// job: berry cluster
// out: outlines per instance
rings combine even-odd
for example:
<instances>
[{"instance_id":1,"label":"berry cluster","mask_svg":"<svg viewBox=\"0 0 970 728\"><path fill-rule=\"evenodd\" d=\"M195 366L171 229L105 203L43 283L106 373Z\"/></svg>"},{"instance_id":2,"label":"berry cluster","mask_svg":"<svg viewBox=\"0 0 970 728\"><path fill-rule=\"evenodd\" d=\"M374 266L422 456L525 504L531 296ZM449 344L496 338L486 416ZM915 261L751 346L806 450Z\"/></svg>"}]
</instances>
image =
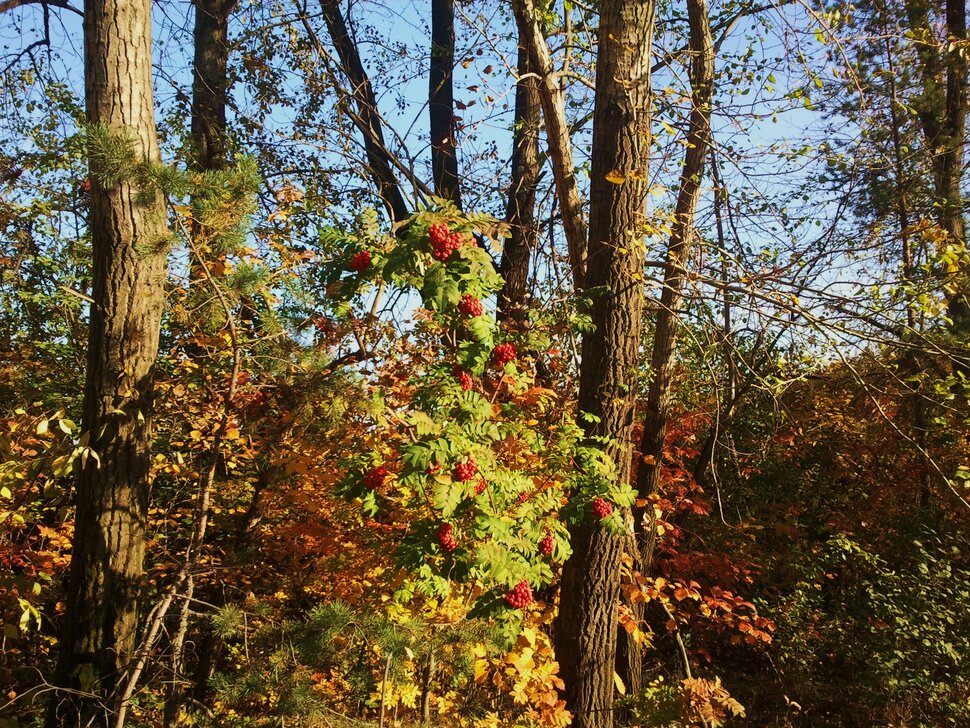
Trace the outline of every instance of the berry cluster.
<instances>
[{"instance_id":1,"label":"berry cluster","mask_svg":"<svg viewBox=\"0 0 970 728\"><path fill-rule=\"evenodd\" d=\"M439 261L445 261L463 244L463 236L459 233L450 233L446 223L437 223L429 227L429 239L432 250L432 256Z\"/></svg>"},{"instance_id":2,"label":"berry cluster","mask_svg":"<svg viewBox=\"0 0 970 728\"><path fill-rule=\"evenodd\" d=\"M531 589L528 581L522 580L515 586L513 590L504 595L504 599L509 606L516 609L520 609L525 607L532 603L533 597Z\"/></svg>"},{"instance_id":3,"label":"berry cluster","mask_svg":"<svg viewBox=\"0 0 970 728\"><path fill-rule=\"evenodd\" d=\"M457 380L462 390L467 391L473 388L474 381L472 375L457 366L453 370L453 374Z\"/></svg>"},{"instance_id":4,"label":"berry cluster","mask_svg":"<svg viewBox=\"0 0 970 728\"><path fill-rule=\"evenodd\" d=\"M371 264L371 253L367 250L363 250L354 255L351 262L351 270L358 272L362 272L368 269Z\"/></svg>"},{"instance_id":5,"label":"berry cluster","mask_svg":"<svg viewBox=\"0 0 970 728\"><path fill-rule=\"evenodd\" d=\"M430 475L434 475L438 473L441 469L441 464L437 462L428 466L426 470L426 474Z\"/></svg>"},{"instance_id":6,"label":"berry cluster","mask_svg":"<svg viewBox=\"0 0 970 728\"><path fill-rule=\"evenodd\" d=\"M604 519L613 513L613 504L601 498L597 497L592 502L592 509L595 516L599 519Z\"/></svg>"},{"instance_id":7,"label":"berry cluster","mask_svg":"<svg viewBox=\"0 0 970 728\"><path fill-rule=\"evenodd\" d=\"M466 482L474 478L478 471L477 463L470 455L465 462L456 464L454 471L454 478L460 482Z\"/></svg>"},{"instance_id":8,"label":"berry cluster","mask_svg":"<svg viewBox=\"0 0 970 728\"><path fill-rule=\"evenodd\" d=\"M519 494L517 498L517 504L522 504L529 500L529 499L533 493L526 491Z\"/></svg>"},{"instance_id":9,"label":"berry cluster","mask_svg":"<svg viewBox=\"0 0 970 728\"><path fill-rule=\"evenodd\" d=\"M475 489L475 495L479 495L485 491L487 487L487 482L483 479L476 484Z\"/></svg>"},{"instance_id":10,"label":"berry cluster","mask_svg":"<svg viewBox=\"0 0 970 728\"><path fill-rule=\"evenodd\" d=\"M496 345L494 349L492 359L495 365L501 367L510 362L515 360L517 356L516 346L513 343L508 342Z\"/></svg>"},{"instance_id":11,"label":"berry cluster","mask_svg":"<svg viewBox=\"0 0 970 728\"><path fill-rule=\"evenodd\" d=\"M365 486L371 489L377 489L381 487L389 474L389 470L383 465L372 469L367 474L364 479Z\"/></svg>"},{"instance_id":12,"label":"berry cluster","mask_svg":"<svg viewBox=\"0 0 970 728\"><path fill-rule=\"evenodd\" d=\"M539 544L539 550L542 555L547 556L551 556L554 549L554 540L552 534L547 531L544 537Z\"/></svg>"},{"instance_id":13,"label":"berry cluster","mask_svg":"<svg viewBox=\"0 0 970 728\"><path fill-rule=\"evenodd\" d=\"M464 315L470 317L475 317L483 315L484 309L482 302L470 294L465 294L461 299L458 305L459 311Z\"/></svg>"},{"instance_id":14,"label":"berry cluster","mask_svg":"<svg viewBox=\"0 0 970 728\"><path fill-rule=\"evenodd\" d=\"M449 553L457 549L458 542L453 533L453 526L449 523L442 523L437 530L437 537L442 550Z\"/></svg>"}]
</instances>

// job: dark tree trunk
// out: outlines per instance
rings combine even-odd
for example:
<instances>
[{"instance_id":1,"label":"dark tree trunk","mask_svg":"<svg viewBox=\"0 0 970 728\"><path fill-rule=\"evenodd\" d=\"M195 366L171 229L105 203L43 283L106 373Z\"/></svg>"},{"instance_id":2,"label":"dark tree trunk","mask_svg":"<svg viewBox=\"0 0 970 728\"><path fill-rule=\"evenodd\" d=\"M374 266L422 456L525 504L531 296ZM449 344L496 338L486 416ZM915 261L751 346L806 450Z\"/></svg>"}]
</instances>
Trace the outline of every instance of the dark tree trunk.
<instances>
[{"instance_id":1,"label":"dark tree trunk","mask_svg":"<svg viewBox=\"0 0 970 728\"><path fill-rule=\"evenodd\" d=\"M932 153L937 203L937 222L953 241L966 244L966 232L961 191L968 97L968 61L965 51L967 33L965 0L945 0L945 22L946 38L941 41L934 34L930 12L932 4L926 0L905 0L906 14L916 47L917 65L923 90L914 102L928 152ZM970 329L970 271L960 270L953 282L953 291L948 297L948 313L952 321L952 329L960 344L965 346ZM970 365L965 348L961 347L963 360L959 369L970 376Z\"/></svg>"},{"instance_id":2,"label":"dark tree trunk","mask_svg":"<svg viewBox=\"0 0 970 728\"><path fill-rule=\"evenodd\" d=\"M202 173L224 170L228 165L227 124L228 65L229 51L228 32L229 16L236 4L236 0L194 0L195 15L191 129L193 145L193 153L190 163L193 169ZM179 604L172 629L171 673L167 688L162 725L168 727L177 723L185 691L185 639L189 624L190 600L186 598ZM224 322L224 314L217 300L211 298L204 261L193 255L190 271L190 281L198 292L194 304L207 320ZM204 250L206 239L218 231L209 230L193 216L191 233L198 250ZM191 344L187 352L205 366L204 350ZM201 641L202 646L214 647L215 638L208 629ZM190 577L186 584L185 597L190 597L195 581Z\"/></svg>"},{"instance_id":3,"label":"dark tree trunk","mask_svg":"<svg viewBox=\"0 0 970 728\"><path fill-rule=\"evenodd\" d=\"M642 238L650 148L651 93L650 70L654 12L653 0L607 0L601 3L590 183L590 241L586 274L588 287L600 289L590 311L595 330L583 338L580 378L579 411L596 416L594 421L583 420L588 438L607 438L620 480L629 478L633 416L641 323L644 250ZM570 531L573 552L563 569L560 612L556 623L555 644L565 686L565 698L577 728L607 728L613 725L613 701L620 563L624 537L609 532L590 518ZM626 179L622 185L608 179L618 173Z\"/></svg>"},{"instance_id":4,"label":"dark tree trunk","mask_svg":"<svg viewBox=\"0 0 970 728\"><path fill-rule=\"evenodd\" d=\"M151 443L152 377L157 353L164 295L167 243L166 214L162 193L136 189L125 179L108 190L92 184L90 225L93 253L93 284L83 418L83 425L98 460L89 456L76 477L77 510L65 616L55 681L57 685L97 695L100 700L77 694L58 694L48 715L47 726L103 725L123 688L127 663L135 645L138 599L142 577ZM154 119L151 74L151 9L149 0L85 0L84 15L87 121L132 137L136 156L154 161L160 160ZM92 162L90 179L97 180L99 171Z\"/></svg>"},{"instance_id":5,"label":"dark tree trunk","mask_svg":"<svg viewBox=\"0 0 970 728\"><path fill-rule=\"evenodd\" d=\"M333 43L339 57L342 69L351 85L351 94L356 103L357 109L354 115L354 122L363 137L369 167L368 172L377 188L378 195L384 204L392 223L400 223L409 217L410 212L393 170L394 161L385 141L382 122L377 109L377 102L370 81L364 68L356 45L349 35L346 23L339 7L339 0L320 0L321 8Z\"/></svg>"},{"instance_id":6,"label":"dark tree trunk","mask_svg":"<svg viewBox=\"0 0 970 728\"><path fill-rule=\"evenodd\" d=\"M530 55L524 44L518 51L518 72L521 79L516 87L513 144L511 163L511 182L505 219L512 233L504 247L500 270L505 282L498 296L498 318L521 326L527 321L529 301L528 279L530 258L537 245L538 230L535 221L536 190L541 167L538 146L540 115L540 105L537 80L531 73Z\"/></svg>"},{"instance_id":7,"label":"dark tree trunk","mask_svg":"<svg viewBox=\"0 0 970 728\"><path fill-rule=\"evenodd\" d=\"M631 547L639 571L647 570L652 559L655 536L652 496L659 488L662 455L670 408L677 328L682 299L683 273L694 232L694 219L710 143L710 121L714 64L714 51L706 0L688 0L689 42L691 57L690 79L692 87L692 101L685 156L671 237L667 253L664 283L657 315L651 358L652 379L648 388L646 415L640 444L637 477L638 501L647 503L644 508L634 508L633 518L636 541ZM642 689L642 651L632 636L624 633L621 638L617 671L629 690L635 693ZM635 601L628 605L634 617L642 619L644 611L642 603Z\"/></svg>"},{"instance_id":8,"label":"dark tree trunk","mask_svg":"<svg viewBox=\"0 0 970 728\"><path fill-rule=\"evenodd\" d=\"M194 147L193 167L201 171L219 170L226 167L228 162L226 133L227 127L227 97L228 83L227 70L229 50L228 37L228 18L237 0L195 0L194 52L191 130Z\"/></svg>"},{"instance_id":9,"label":"dark tree trunk","mask_svg":"<svg viewBox=\"0 0 970 728\"><path fill-rule=\"evenodd\" d=\"M433 185L436 195L453 201L459 209L461 205L457 155L457 127L454 108L453 77L455 44L454 13L454 0L431 0L431 14L432 18L429 85L429 106Z\"/></svg>"}]
</instances>

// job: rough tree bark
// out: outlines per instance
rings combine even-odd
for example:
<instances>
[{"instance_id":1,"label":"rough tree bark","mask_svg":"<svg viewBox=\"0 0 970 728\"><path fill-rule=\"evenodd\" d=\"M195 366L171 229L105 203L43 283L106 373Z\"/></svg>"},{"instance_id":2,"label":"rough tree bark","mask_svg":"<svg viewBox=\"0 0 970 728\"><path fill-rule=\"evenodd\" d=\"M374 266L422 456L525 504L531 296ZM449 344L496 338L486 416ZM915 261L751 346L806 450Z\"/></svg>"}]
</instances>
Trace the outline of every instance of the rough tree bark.
<instances>
[{"instance_id":1,"label":"rough tree bark","mask_svg":"<svg viewBox=\"0 0 970 728\"><path fill-rule=\"evenodd\" d=\"M157 354L164 295L168 231L162 193L136 189L126 179L105 190L97 181L100 169L91 161L90 228L93 252L93 283L83 417L83 426L98 460L90 456L78 473L76 486L77 510L65 617L55 684L85 693L58 693L48 714L47 726L103 725L124 685L126 667L136 636L138 598L142 577L146 515L149 493L153 369ZM151 73L151 8L149 0L86 0L84 10L84 40L87 122L131 137L135 154L147 160L160 161L154 118Z\"/></svg>"},{"instance_id":2,"label":"rough tree bark","mask_svg":"<svg viewBox=\"0 0 970 728\"><path fill-rule=\"evenodd\" d=\"M236 4L236 0L195 0L194 49L191 127L192 138L195 145L193 163L194 168L203 171L224 169L228 162L226 133L227 125L227 96L228 82L227 69L229 52L228 33L228 22L229 16Z\"/></svg>"},{"instance_id":3,"label":"rough tree bark","mask_svg":"<svg viewBox=\"0 0 970 728\"><path fill-rule=\"evenodd\" d=\"M521 42L529 50L531 67L539 80L539 95L545 123L548 151L551 161L557 197L562 214L562 223L567 245L574 287L578 291L586 286L585 278L587 235L587 228L575 172L569 126L566 121L564 96L559 75L555 72L550 54L533 0L513 0L513 6Z\"/></svg>"},{"instance_id":4,"label":"rough tree bark","mask_svg":"<svg viewBox=\"0 0 970 728\"><path fill-rule=\"evenodd\" d=\"M369 173L377 188L378 195L384 204L392 223L400 223L409 217L410 211L393 170L393 160L384 138L383 127L379 114L375 95L356 46L348 32L347 26L339 6L339 0L319 0L331 38L340 60L341 66L351 85L351 93L358 107L354 116L355 124L362 133L369 167Z\"/></svg>"},{"instance_id":5,"label":"rough tree bark","mask_svg":"<svg viewBox=\"0 0 970 728\"><path fill-rule=\"evenodd\" d=\"M452 201L457 207L461 208L457 153L457 127L454 108L453 78L455 39L454 18L454 0L431 0L431 39L429 85L429 112L433 184L435 192L438 196Z\"/></svg>"},{"instance_id":6,"label":"rough tree bark","mask_svg":"<svg viewBox=\"0 0 970 728\"><path fill-rule=\"evenodd\" d=\"M629 478L632 430L642 308L644 207L648 188L647 169L649 163L651 106L650 69L654 16L653 0L605 0L601 5L594 114L590 195L590 240L586 278L588 289L598 289L590 311L595 330L583 338L579 402L579 411L596 416L583 422L588 437L612 441L608 454L616 462L618 479ZM565 698L577 728L607 728L613 725L613 701L620 558L624 539L589 519L571 529L572 554L564 566L555 634L556 651L565 684ZM625 180L618 185L613 181L619 173Z\"/></svg>"},{"instance_id":7,"label":"rough tree bark","mask_svg":"<svg viewBox=\"0 0 970 728\"><path fill-rule=\"evenodd\" d=\"M511 234L504 247L500 269L505 283L498 296L498 318L520 326L526 322L528 314L528 280L530 256L537 245L538 229L535 222L535 208L536 192L541 166L539 155L540 104L537 79L531 72L530 54L524 45L520 45L518 53L518 71L520 79L516 88L510 189L506 212L506 218Z\"/></svg>"}]
</instances>

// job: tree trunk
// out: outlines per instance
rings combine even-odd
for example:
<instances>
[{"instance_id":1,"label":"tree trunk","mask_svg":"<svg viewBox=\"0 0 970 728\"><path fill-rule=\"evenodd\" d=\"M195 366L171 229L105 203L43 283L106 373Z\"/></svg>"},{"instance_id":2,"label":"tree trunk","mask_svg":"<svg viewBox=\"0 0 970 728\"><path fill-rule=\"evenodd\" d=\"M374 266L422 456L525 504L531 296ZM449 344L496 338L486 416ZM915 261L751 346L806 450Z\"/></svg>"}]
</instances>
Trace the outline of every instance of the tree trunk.
<instances>
[{"instance_id":1,"label":"tree trunk","mask_svg":"<svg viewBox=\"0 0 970 728\"><path fill-rule=\"evenodd\" d=\"M102 725L124 686L126 665L134 646L137 624L137 603L142 577L146 515L149 493L153 369L157 353L164 296L167 238L165 203L160 192L135 189L128 179L104 190L97 181L100 169L91 161L90 227L93 252L93 283L83 417L83 425L98 459L89 456L76 477L77 509L65 615L55 684L94 695L58 694L48 715L47 726ZM132 136L135 154L150 161L160 161L154 118L151 73L151 8L149 0L85 0L84 21L87 122Z\"/></svg>"},{"instance_id":2,"label":"tree trunk","mask_svg":"<svg viewBox=\"0 0 970 728\"><path fill-rule=\"evenodd\" d=\"M892 43L888 34L885 41L887 66L890 83L889 111L893 149L894 183L896 190L896 212L900 241L903 278L909 287L906 296L906 315L909 338L919 333L919 322L916 315L918 303L915 299L917 280L909 229L908 188L906 180L897 107L899 103L896 85L896 73ZM917 382L911 400L913 424L913 437L921 453L925 457L927 442L927 421L921 383ZM923 508L930 500L929 463L921 463L918 475L918 503ZM920 368L914 354L906 353L903 360L917 372Z\"/></svg>"},{"instance_id":3,"label":"tree trunk","mask_svg":"<svg viewBox=\"0 0 970 728\"><path fill-rule=\"evenodd\" d=\"M967 35L965 0L945 0L945 38L942 42L935 37L930 16L930 3L925 0L905 0L906 14L916 47L917 66L922 85L922 93L914 101L928 153L932 154L935 180L938 224L948 235L950 242L966 244L966 232L960 188L963 176L963 153L965 141L968 93L968 63L965 46ZM970 376L970 365L965 348L970 330L970 272L964 268L957 273L947 300L953 331L961 348L959 370Z\"/></svg>"},{"instance_id":4,"label":"tree trunk","mask_svg":"<svg viewBox=\"0 0 970 728\"><path fill-rule=\"evenodd\" d=\"M432 21L429 84L429 112L433 182L435 193L440 197L451 200L460 210L461 204L457 155L457 127L454 108L453 79L455 36L454 23L454 0L431 0Z\"/></svg>"},{"instance_id":5,"label":"tree trunk","mask_svg":"<svg viewBox=\"0 0 970 728\"><path fill-rule=\"evenodd\" d=\"M351 38L339 6L339 0L320 0L321 8L334 46L340 60L342 69L351 84L351 93L358 109L354 115L354 123L362 134L369 167L368 171L377 188L378 195L384 204L392 224L404 221L410 214L409 209L394 173L392 156L385 143L382 121L378 112L376 98L354 42Z\"/></svg>"},{"instance_id":6,"label":"tree trunk","mask_svg":"<svg viewBox=\"0 0 970 728\"><path fill-rule=\"evenodd\" d=\"M531 67L539 78L539 95L545 123L549 156L551 161L557 196L562 213L562 223L567 245L574 286L578 291L585 287L587 228L576 178L569 129L565 115L565 101L559 75L555 72L550 54L533 0L512 0L521 41L529 50Z\"/></svg>"},{"instance_id":7,"label":"tree trunk","mask_svg":"<svg viewBox=\"0 0 970 728\"><path fill-rule=\"evenodd\" d=\"M706 0L688 0L688 16L690 31L692 100L684 165L682 171L673 227L667 253L663 287L657 316L651 360L652 378L648 389L646 415L639 451L640 461L637 473L638 500L647 500L658 491L664 442L668 423L677 328L683 297L684 270L694 233L694 219L710 143L710 118L713 86L714 52ZM655 525L652 504L648 503L646 508L635 511L635 522L640 548L640 567L647 570L652 557Z\"/></svg>"},{"instance_id":8,"label":"tree trunk","mask_svg":"<svg viewBox=\"0 0 970 728\"><path fill-rule=\"evenodd\" d=\"M228 166L227 130L228 59L229 55L228 28L229 16L236 4L236 0L194 0L195 15L191 129L193 145L192 168L201 173L223 170ZM196 584L191 574L186 578L184 596L179 605L172 630L171 674L166 693L163 717L163 727L177 724L185 690L185 639L188 632L191 602ZM205 261L200 256L192 256L189 280L198 292L194 304L207 320L216 321L224 320L225 315L206 284L208 280ZM203 251L208 237L219 231L209 230L194 216L191 222L191 233L197 250ZM204 364L204 351L192 344L188 353ZM211 640L203 639L203 644L211 644Z\"/></svg>"},{"instance_id":9,"label":"tree trunk","mask_svg":"<svg viewBox=\"0 0 970 728\"><path fill-rule=\"evenodd\" d=\"M535 221L535 208L536 190L541 167L538 146L540 106L537 80L531 73L530 54L524 45L520 45L518 53L518 73L521 78L516 89L511 170L511 182L506 214L511 236L505 243L500 269L505 283L498 296L498 318L521 326L528 320L528 279L530 258L537 245L538 230Z\"/></svg>"},{"instance_id":10,"label":"tree trunk","mask_svg":"<svg viewBox=\"0 0 970 728\"><path fill-rule=\"evenodd\" d=\"M649 568L655 540L655 518L651 496L658 491L663 448L672 396L672 378L678 321L682 300L683 272L694 233L694 219L710 143L710 121L714 64L714 51L706 0L687 0L690 37L692 100L684 165L682 171L673 227L667 253L667 265L656 322L651 359L652 378L648 390L646 415L639 451L640 459L637 470L638 501L645 502L646 506L633 509L635 541L631 546L635 563L642 572ZM618 672L632 694L642 689L642 651L631 635L623 633L620 653L624 660L617 665ZM642 602L627 605L636 619L642 619L644 611Z\"/></svg>"},{"instance_id":11,"label":"tree trunk","mask_svg":"<svg viewBox=\"0 0 970 728\"><path fill-rule=\"evenodd\" d=\"M228 18L237 0L195 0L194 52L191 129L194 148L193 167L201 171L225 169L228 161L226 132L227 126L227 93L228 85L227 68L229 51L228 36Z\"/></svg>"},{"instance_id":12,"label":"tree trunk","mask_svg":"<svg viewBox=\"0 0 970 728\"><path fill-rule=\"evenodd\" d=\"M596 417L583 423L588 438L607 438L619 479L629 479L631 435L639 353L644 256L643 229L651 135L650 63L654 15L653 0L605 0L601 5L594 116L590 194L590 244L586 275L588 287L603 291L593 299L591 315L595 330L583 337L579 411ZM590 518L571 529L572 554L563 568L560 611L555 630L556 651L565 684L565 698L576 728L607 728L613 725L614 668L617 633L616 615L623 536L610 533ZM618 173L626 179L621 185L609 180Z\"/></svg>"}]
</instances>

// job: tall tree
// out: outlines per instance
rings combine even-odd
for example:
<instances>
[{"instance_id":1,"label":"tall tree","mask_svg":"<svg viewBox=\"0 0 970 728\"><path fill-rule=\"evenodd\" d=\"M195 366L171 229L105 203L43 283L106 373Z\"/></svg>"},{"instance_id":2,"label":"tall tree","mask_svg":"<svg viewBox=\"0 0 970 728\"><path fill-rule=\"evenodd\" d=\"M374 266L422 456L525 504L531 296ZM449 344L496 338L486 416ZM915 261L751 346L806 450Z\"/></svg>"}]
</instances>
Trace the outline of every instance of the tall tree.
<instances>
[{"instance_id":1,"label":"tall tree","mask_svg":"<svg viewBox=\"0 0 970 728\"><path fill-rule=\"evenodd\" d=\"M682 304L686 262L695 236L694 221L711 140L711 116L715 54L706 0L688 0L689 43L691 55L690 78L692 93L685 154L672 229L667 251L663 285L656 321L650 364L652 376L648 389L645 418L639 450L640 462L637 472L638 500L646 500L659 489L663 446L666 434L672 396L672 378L679 316ZM644 515L652 522L652 503L646 510L635 511L634 520L638 535L641 569L648 569L652 557L655 527L643 528Z\"/></svg>"},{"instance_id":2,"label":"tall tree","mask_svg":"<svg viewBox=\"0 0 970 728\"><path fill-rule=\"evenodd\" d=\"M498 298L498 317L521 325L528 317L528 279L530 255L537 245L537 228L535 220L536 191L541 167L539 148L540 103L537 80L531 69L530 53L523 43L518 50L518 70L519 80L516 88L511 166L511 180L506 212L506 221L510 228L510 236L504 247L500 271L505 281Z\"/></svg>"},{"instance_id":3,"label":"tall tree","mask_svg":"<svg viewBox=\"0 0 970 728\"><path fill-rule=\"evenodd\" d=\"M932 153L938 225L948 234L950 244L966 245L966 229L961 188L964 172L964 156L968 97L967 14L965 0L947 0L943 3L945 38L937 38L931 13L934 5L926 0L905 0L905 13L916 50L917 66L922 88L914 103L928 151ZM948 310L955 336L964 344L970 335L970 274L965 263L958 272L948 297ZM970 375L970 361L963 352L961 370Z\"/></svg>"},{"instance_id":4,"label":"tall tree","mask_svg":"<svg viewBox=\"0 0 970 728\"><path fill-rule=\"evenodd\" d=\"M460 209L461 203L457 154L457 127L454 111L453 75L455 47L454 0L431 0L431 38L429 88L429 106L433 185L436 195L453 201Z\"/></svg>"},{"instance_id":5,"label":"tall tree","mask_svg":"<svg viewBox=\"0 0 970 728\"><path fill-rule=\"evenodd\" d=\"M142 577L149 484L153 370L157 353L164 296L168 231L163 196L157 189L139 189L131 179L117 179L99 154L91 154L90 230L93 254L91 307L83 422L91 451L76 477L77 512L65 616L55 683L72 691L59 693L48 714L48 726L102 724L125 680L125 669L136 638L138 596ZM151 73L151 3L147 0L86 0L84 10L84 46L87 119L94 133L126 138L125 145L139 160L160 161L155 125Z\"/></svg>"},{"instance_id":6,"label":"tall tree","mask_svg":"<svg viewBox=\"0 0 970 728\"><path fill-rule=\"evenodd\" d=\"M193 165L201 171L222 169L227 165L226 115L228 82L227 69L229 53L228 30L229 15L236 4L236 0L195 0L194 47L191 130L194 147Z\"/></svg>"},{"instance_id":7,"label":"tall tree","mask_svg":"<svg viewBox=\"0 0 970 728\"><path fill-rule=\"evenodd\" d=\"M529 50L531 70L537 74L540 100L546 129L545 133L557 197L561 211L563 232L566 239L573 284L578 291L585 286L587 226L575 170L570 132L565 113L565 98L560 75L555 71L549 48L542 30L539 13L533 0L513 0L513 8L521 41Z\"/></svg>"},{"instance_id":8,"label":"tall tree","mask_svg":"<svg viewBox=\"0 0 970 728\"><path fill-rule=\"evenodd\" d=\"M203 173L224 170L228 165L227 122L229 40L228 33L230 16L238 0L195 0L193 73L191 119L192 154L189 162L195 171ZM164 726L175 725L183 696L184 646L195 582L191 572L186 578L185 597L179 605L177 622L173 631L171 661L172 674L165 703ZM219 303L214 298L206 305L205 296L212 296L206 285L208 276L201 258L193 255L189 281L197 292L198 310L214 309ZM192 221L192 236L197 249L203 248L204 240L213 233L194 215ZM211 632L207 632L199 645L200 663L205 663L214 645ZM190 346L190 354L202 354L198 347ZM221 312L212 318L217 321L225 319ZM194 202L193 209L202 206L204 202Z\"/></svg>"},{"instance_id":9,"label":"tall tree","mask_svg":"<svg viewBox=\"0 0 970 728\"><path fill-rule=\"evenodd\" d=\"M368 171L376 186L378 195L384 204L392 223L401 223L410 215L409 206L394 172L395 160L385 142L382 120L378 111L376 97L354 41L351 37L337 0L320 0L320 5L343 71L351 85L350 93L356 105L356 111L351 114L358 129L362 133L368 164Z\"/></svg>"},{"instance_id":10,"label":"tall tree","mask_svg":"<svg viewBox=\"0 0 970 728\"><path fill-rule=\"evenodd\" d=\"M598 42L590 191L590 230L586 282L594 297L590 312L595 329L583 337L579 408L587 437L605 447L616 465L617 478L629 479L634 400L639 359L644 255L643 232L651 133L650 65L654 19L653 0L607 0L602 3ZM570 529L573 553L564 566L555 636L557 657L562 669L567 706L575 715L574 725L583 728L612 727L619 568L624 538L602 527L598 521L588 519Z\"/></svg>"}]
</instances>

